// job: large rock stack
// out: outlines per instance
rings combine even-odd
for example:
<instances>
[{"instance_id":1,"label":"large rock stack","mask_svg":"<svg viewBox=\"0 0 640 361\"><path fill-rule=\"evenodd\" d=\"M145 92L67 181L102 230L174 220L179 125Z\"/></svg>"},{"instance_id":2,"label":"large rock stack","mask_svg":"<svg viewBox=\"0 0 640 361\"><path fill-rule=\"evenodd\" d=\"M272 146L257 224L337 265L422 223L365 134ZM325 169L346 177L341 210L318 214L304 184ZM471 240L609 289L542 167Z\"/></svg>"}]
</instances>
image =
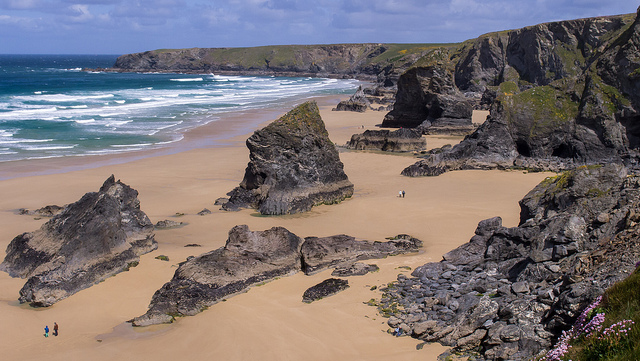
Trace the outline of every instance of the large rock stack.
<instances>
[{"instance_id":1,"label":"large rock stack","mask_svg":"<svg viewBox=\"0 0 640 361\"><path fill-rule=\"evenodd\" d=\"M317 106L316 102L305 102L266 127L255 132L246 142L250 152L250 160L243 179L239 186L229 193L230 199L222 208L228 210L235 210L241 207L255 208L263 214L272 215L290 214L308 211L315 205L337 203L353 195L353 186L345 173L336 148L329 138Z\"/></svg>"},{"instance_id":2,"label":"large rock stack","mask_svg":"<svg viewBox=\"0 0 640 361\"><path fill-rule=\"evenodd\" d=\"M0 268L14 277L28 278L21 291L19 299L21 303L28 302L33 306L49 306L77 292L116 274L127 270L139 262L139 256L156 249L158 245L154 239L153 226L146 214L140 210L140 203L137 197L138 192L111 176L104 183L98 192L87 193L78 201L67 206L63 212L55 216L38 230L15 237L7 247L7 254Z\"/></svg>"}]
</instances>

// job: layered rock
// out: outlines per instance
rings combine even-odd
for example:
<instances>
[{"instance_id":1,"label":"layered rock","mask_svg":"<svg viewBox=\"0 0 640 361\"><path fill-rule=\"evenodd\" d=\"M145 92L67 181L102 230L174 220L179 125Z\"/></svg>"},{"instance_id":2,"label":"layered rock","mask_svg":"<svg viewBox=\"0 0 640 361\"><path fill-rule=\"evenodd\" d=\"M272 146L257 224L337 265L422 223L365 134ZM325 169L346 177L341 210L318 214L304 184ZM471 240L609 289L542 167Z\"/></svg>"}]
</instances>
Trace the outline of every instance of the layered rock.
<instances>
[{"instance_id":1,"label":"layered rock","mask_svg":"<svg viewBox=\"0 0 640 361\"><path fill-rule=\"evenodd\" d=\"M191 259L180 264L171 281L167 283L153 295L149 309L146 314L132 320L133 326L141 326L172 322L176 316L192 316L230 295L247 290L251 286L281 276L294 273L300 270L299 252L303 239L281 227L274 227L265 231L250 231L247 225L237 226L230 230L228 239L224 247Z\"/></svg>"},{"instance_id":2,"label":"layered rock","mask_svg":"<svg viewBox=\"0 0 640 361\"><path fill-rule=\"evenodd\" d=\"M354 134L345 146L347 149L364 150L375 150L395 152L404 152L421 151L426 149L426 139L422 137L422 133L414 129L402 128L394 131L386 130L367 130L360 134Z\"/></svg>"},{"instance_id":3,"label":"layered rock","mask_svg":"<svg viewBox=\"0 0 640 361\"><path fill-rule=\"evenodd\" d=\"M191 257L179 265L172 279L153 295L148 312L131 320L134 326L142 326L173 322L176 317L195 315L212 305L236 293L246 291L253 285L298 272L302 270L309 274L340 264L366 258L377 258L417 251L422 242L406 235L402 235L389 242L378 242L356 241L351 237L343 235L323 238L311 237L304 240L282 227L274 227L265 231L250 231L246 224L232 228L225 246L197 257ZM319 287L318 293L311 291L314 295L323 294L330 289L336 291L333 287ZM344 287L341 281L337 288Z\"/></svg>"},{"instance_id":4,"label":"layered rock","mask_svg":"<svg viewBox=\"0 0 640 361\"><path fill-rule=\"evenodd\" d=\"M474 129L472 122L473 102L466 98L464 94L456 88L452 69L447 65L436 61L434 65L424 66L417 66L408 70L398 80L398 89L393 110L386 115L382 123L382 127L396 127L419 128L424 134L435 133L441 133L447 129L470 132ZM447 52L443 49L430 55L438 59L442 52Z\"/></svg>"},{"instance_id":5,"label":"layered rock","mask_svg":"<svg viewBox=\"0 0 640 361\"><path fill-rule=\"evenodd\" d=\"M381 311L392 309L389 327L400 327L409 335L430 342L439 342L461 352L479 350L482 358L489 360L527 359L551 347L562 330L567 330L582 310L607 288L633 271L640 253L639 245L640 177L628 174L624 167L617 165L581 167L544 181L521 200L520 226L509 228L503 227L499 217L480 222L474 235L469 242L446 254L441 262L427 264L416 269L410 278L400 274L394 287L386 289L380 304ZM388 305L399 304L395 311Z\"/></svg>"},{"instance_id":6,"label":"layered rock","mask_svg":"<svg viewBox=\"0 0 640 361\"><path fill-rule=\"evenodd\" d=\"M407 81L399 81L398 95L393 114L410 114L394 120L399 123L425 117L425 93L451 94L451 74L438 69L449 69L453 66L455 88L476 99L482 94L482 103L487 105L491 112L486 122L458 145L449 150L436 150L402 173L409 176L436 175L448 170L519 167L554 170L570 169L578 165L624 161L632 165L636 164L640 135L636 122L639 117L640 101L636 95L640 85L640 77L636 76L640 63L635 51L640 45L640 22L631 15L574 20L543 24L507 32L489 34L465 43L445 62L406 72ZM440 89L432 84L448 84Z\"/></svg>"},{"instance_id":7,"label":"layered rock","mask_svg":"<svg viewBox=\"0 0 640 361\"><path fill-rule=\"evenodd\" d=\"M229 193L230 200L221 207L226 210L235 210L241 207L249 207L257 209L261 214L276 215L304 212L319 204L332 204L340 202L353 194L353 185L344 172L337 149L330 139L315 102L305 102L266 127L255 132L246 142L250 152L250 161L246 169L244 177L240 185Z\"/></svg>"},{"instance_id":8,"label":"layered rock","mask_svg":"<svg viewBox=\"0 0 640 361\"><path fill-rule=\"evenodd\" d=\"M314 274L327 268L334 267L347 262L376 258L381 258L387 255L395 255L404 253L415 252L422 246L422 241L406 235L400 235L387 242L378 242L358 241L353 237L346 235L336 235L327 237L307 237L301 249L302 257L302 270L308 275Z\"/></svg>"},{"instance_id":9,"label":"layered rock","mask_svg":"<svg viewBox=\"0 0 640 361\"><path fill-rule=\"evenodd\" d=\"M141 209L137 191L111 176L102 186L98 192L87 193L78 201L67 206L62 213L56 215L38 230L15 237L7 247L6 256L0 268L14 277L26 278L27 282L20 291L19 301L23 303L27 302L36 307L46 307L94 284L136 265L139 261L139 256L157 248L153 232L153 224Z\"/></svg>"}]
</instances>

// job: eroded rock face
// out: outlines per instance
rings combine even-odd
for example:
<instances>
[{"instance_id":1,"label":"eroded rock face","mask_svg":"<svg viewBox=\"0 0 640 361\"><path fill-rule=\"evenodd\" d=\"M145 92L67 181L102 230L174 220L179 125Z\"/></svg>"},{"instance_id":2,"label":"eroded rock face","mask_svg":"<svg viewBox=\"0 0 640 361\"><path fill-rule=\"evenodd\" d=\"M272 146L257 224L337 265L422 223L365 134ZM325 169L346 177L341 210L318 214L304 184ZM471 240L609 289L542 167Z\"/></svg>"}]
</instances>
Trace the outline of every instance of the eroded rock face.
<instances>
[{"instance_id":1,"label":"eroded rock face","mask_svg":"<svg viewBox=\"0 0 640 361\"><path fill-rule=\"evenodd\" d=\"M253 285L297 272L302 270L309 274L340 264L366 258L379 258L404 253L415 252L422 242L406 235L401 235L388 242L355 241L353 237L343 235L323 238L312 237L306 241L282 227L274 227L265 231L250 231L246 225L231 228L225 247L191 258L180 264L172 279L154 294L147 313L130 321L135 327L174 322L175 317L195 315L223 299L239 292L246 291ZM321 287L320 294L335 287ZM337 288L343 287L341 282Z\"/></svg>"},{"instance_id":2,"label":"eroded rock face","mask_svg":"<svg viewBox=\"0 0 640 361\"><path fill-rule=\"evenodd\" d=\"M62 213L55 216L36 231L20 235L13 239L7 248L7 254L0 268L14 277L28 278L21 291L19 299L21 303L27 302L34 306L48 306L94 284L136 265L140 256L157 248L153 232L153 225L140 207L138 192L111 176L103 185L98 192L87 193L77 202L67 206Z\"/></svg>"},{"instance_id":3,"label":"eroded rock face","mask_svg":"<svg viewBox=\"0 0 640 361\"><path fill-rule=\"evenodd\" d=\"M306 275L311 275L330 267L334 267L342 263L375 258L381 258L387 255L394 255L406 253L415 252L422 246L422 241L406 235L401 235L387 242L380 242L358 241L353 237L346 235L336 235L327 237L307 237L301 249L302 257L302 268Z\"/></svg>"},{"instance_id":4,"label":"eroded rock face","mask_svg":"<svg viewBox=\"0 0 640 361\"><path fill-rule=\"evenodd\" d=\"M300 270L299 251L303 241L301 238L281 227L275 227L265 231L250 231L247 225L231 228L225 247L209 252L181 263L173 278L154 294L149 309L146 314L132 320L134 327L173 322L174 317L194 315L230 295L247 290L251 285L296 272Z\"/></svg>"},{"instance_id":5,"label":"eroded rock face","mask_svg":"<svg viewBox=\"0 0 640 361\"><path fill-rule=\"evenodd\" d=\"M424 64L406 72L398 83L398 93L394 110L387 116L389 124L408 126L433 115L433 109L443 108L442 114L457 113L463 101L432 100L449 98L460 92L477 108L490 109L490 115L485 123L453 149L436 149L402 173L409 176L436 175L448 170L522 167L545 170L566 170L585 164L616 162L637 166L640 146L640 131L636 124L640 113L640 99L637 95L640 88L640 78L635 70L640 68L640 61L636 55L640 42L640 24L637 16L629 15L573 20L542 24L506 32L487 34L452 49L442 49L448 55L425 57Z\"/></svg>"},{"instance_id":6,"label":"eroded rock face","mask_svg":"<svg viewBox=\"0 0 640 361\"><path fill-rule=\"evenodd\" d=\"M348 282L349 281L335 278L331 278L311 287L304 292L303 297L303 302L310 303L335 294L349 288Z\"/></svg>"},{"instance_id":7,"label":"eroded rock face","mask_svg":"<svg viewBox=\"0 0 640 361\"><path fill-rule=\"evenodd\" d=\"M400 152L421 151L426 149L426 139L422 137L422 133L416 130L407 128L402 128L394 131L384 130L367 130L363 133L359 134L354 134L346 145L346 148L358 150L375 150L395 152Z\"/></svg>"},{"instance_id":8,"label":"eroded rock face","mask_svg":"<svg viewBox=\"0 0 640 361\"><path fill-rule=\"evenodd\" d=\"M307 102L302 104L261 130L256 131L246 142L250 152L250 162L246 169L244 178L238 187L229 193L230 197L229 202L223 205L224 210L234 210L240 207L249 207L257 209L261 214L276 215L298 213L310 210L314 205L339 203L353 194L353 185L344 172L337 150L329 138L315 102Z\"/></svg>"},{"instance_id":9,"label":"eroded rock face","mask_svg":"<svg viewBox=\"0 0 640 361\"><path fill-rule=\"evenodd\" d=\"M387 289L381 301L381 309L387 309L390 303L397 302L405 309L395 313L389 320L390 327L401 325L412 336L430 342L439 342L460 351L479 349L486 360L526 359L550 348L563 329L568 330L580 312L607 288L633 271L640 256L640 241L637 236L640 210L640 176L627 174L625 167L617 165L581 167L544 181L521 199L521 219L519 227L506 228L499 217L481 221L469 242L445 254L441 262L425 264L414 271L411 278L400 275L396 287Z\"/></svg>"}]
</instances>

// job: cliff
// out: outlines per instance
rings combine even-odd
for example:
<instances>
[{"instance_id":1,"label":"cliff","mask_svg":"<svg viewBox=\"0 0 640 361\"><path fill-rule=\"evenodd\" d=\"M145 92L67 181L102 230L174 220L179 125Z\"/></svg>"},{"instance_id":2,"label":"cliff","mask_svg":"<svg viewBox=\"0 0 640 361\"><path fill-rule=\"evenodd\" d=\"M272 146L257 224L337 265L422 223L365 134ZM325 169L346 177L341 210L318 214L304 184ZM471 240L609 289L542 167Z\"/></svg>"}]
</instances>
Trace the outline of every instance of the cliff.
<instances>
[{"instance_id":1,"label":"cliff","mask_svg":"<svg viewBox=\"0 0 640 361\"><path fill-rule=\"evenodd\" d=\"M640 116L640 100L638 96L640 63L637 50L640 45L640 24L636 15L624 15L573 20L542 24L511 31L488 34L461 44L457 47L436 50L421 59L400 78L394 110L384 119L383 126L417 126L425 121L435 123L445 120L465 119L473 107L490 109L488 120L460 144L449 150L436 150L402 173L409 176L436 175L448 170L520 167L555 170L569 169L577 165L607 162L624 162L634 164L640 142L640 130L636 124Z\"/></svg>"},{"instance_id":2,"label":"cliff","mask_svg":"<svg viewBox=\"0 0 640 361\"><path fill-rule=\"evenodd\" d=\"M373 80L379 77L383 85L390 86L394 84L400 74L430 49L437 45L429 44L333 44L331 45L288 45L241 48L202 48L180 49L163 49L123 55L117 59L112 71L203 73L257 75L344 77L351 78L355 77Z\"/></svg>"},{"instance_id":3,"label":"cliff","mask_svg":"<svg viewBox=\"0 0 640 361\"><path fill-rule=\"evenodd\" d=\"M481 221L469 242L445 254L441 262L429 263L415 269L410 278L400 274L397 283L385 290L379 305L381 312L389 317L388 323L391 328L401 327L404 333L428 342L439 342L460 352L479 351L482 360L526 360L550 348L563 330L569 329L582 310L607 288L626 277L635 270L640 251L638 247L640 178L620 165L582 167L545 180L520 200L520 223L517 227L505 228L499 217Z\"/></svg>"}]
</instances>

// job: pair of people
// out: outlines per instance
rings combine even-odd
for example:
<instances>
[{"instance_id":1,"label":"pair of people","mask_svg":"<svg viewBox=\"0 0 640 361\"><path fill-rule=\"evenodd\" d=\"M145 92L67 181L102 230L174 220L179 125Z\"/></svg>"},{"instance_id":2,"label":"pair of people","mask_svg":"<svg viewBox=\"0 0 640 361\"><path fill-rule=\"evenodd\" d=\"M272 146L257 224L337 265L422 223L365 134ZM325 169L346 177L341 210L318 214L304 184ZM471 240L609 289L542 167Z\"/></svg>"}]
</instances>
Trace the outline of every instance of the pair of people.
<instances>
[{"instance_id":1,"label":"pair of people","mask_svg":"<svg viewBox=\"0 0 640 361\"><path fill-rule=\"evenodd\" d=\"M54 323L53 330L53 334L54 336L58 336L58 332L59 328L58 324L55 321ZM49 330L50 332L48 325L46 325L44 329L45 333L44 334L45 337L49 337Z\"/></svg>"},{"instance_id":2,"label":"pair of people","mask_svg":"<svg viewBox=\"0 0 640 361\"><path fill-rule=\"evenodd\" d=\"M400 190L399 193L398 197L403 198L405 197L405 192L404 190Z\"/></svg>"}]
</instances>

